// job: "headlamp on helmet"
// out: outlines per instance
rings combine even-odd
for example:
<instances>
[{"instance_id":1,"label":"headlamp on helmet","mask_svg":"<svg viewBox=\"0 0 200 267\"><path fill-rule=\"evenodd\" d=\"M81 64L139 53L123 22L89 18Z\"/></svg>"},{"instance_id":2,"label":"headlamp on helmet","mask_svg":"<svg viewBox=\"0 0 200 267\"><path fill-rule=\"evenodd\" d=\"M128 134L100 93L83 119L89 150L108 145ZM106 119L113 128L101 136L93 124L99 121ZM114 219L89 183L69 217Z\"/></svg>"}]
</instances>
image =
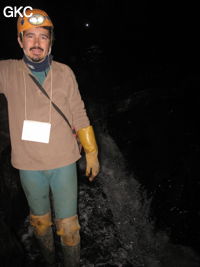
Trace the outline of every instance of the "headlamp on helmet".
<instances>
[{"instance_id":1,"label":"headlamp on helmet","mask_svg":"<svg viewBox=\"0 0 200 267\"><path fill-rule=\"evenodd\" d=\"M45 18L44 16L39 14L36 14L34 15L27 20L29 20L29 24L30 23L33 25L40 25L44 22Z\"/></svg>"}]
</instances>

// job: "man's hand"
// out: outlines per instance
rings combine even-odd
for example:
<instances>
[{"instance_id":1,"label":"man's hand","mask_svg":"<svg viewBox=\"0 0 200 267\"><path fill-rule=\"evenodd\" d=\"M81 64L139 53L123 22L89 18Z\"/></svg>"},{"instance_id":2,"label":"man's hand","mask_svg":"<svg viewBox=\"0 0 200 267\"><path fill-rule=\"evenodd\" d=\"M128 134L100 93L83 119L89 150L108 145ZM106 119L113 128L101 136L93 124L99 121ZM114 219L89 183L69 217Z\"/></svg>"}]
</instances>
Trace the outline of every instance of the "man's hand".
<instances>
[{"instance_id":1,"label":"man's hand","mask_svg":"<svg viewBox=\"0 0 200 267\"><path fill-rule=\"evenodd\" d=\"M89 181L93 181L99 172L99 168L98 154L98 150L96 142L94 133L93 128L92 126L90 126L81 129L77 132L79 140L83 147L86 154L86 176L89 176Z\"/></svg>"},{"instance_id":2,"label":"man's hand","mask_svg":"<svg viewBox=\"0 0 200 267\"><path fill-rule=\"evenodd\" d=\"M92 182L97 175L98 175L99 171L100 168L98 159L97 154L99 154L96 151L92 152L86 153L86 177L87 175L89 177L89 181Z\"/></svg>"}]
</instances>

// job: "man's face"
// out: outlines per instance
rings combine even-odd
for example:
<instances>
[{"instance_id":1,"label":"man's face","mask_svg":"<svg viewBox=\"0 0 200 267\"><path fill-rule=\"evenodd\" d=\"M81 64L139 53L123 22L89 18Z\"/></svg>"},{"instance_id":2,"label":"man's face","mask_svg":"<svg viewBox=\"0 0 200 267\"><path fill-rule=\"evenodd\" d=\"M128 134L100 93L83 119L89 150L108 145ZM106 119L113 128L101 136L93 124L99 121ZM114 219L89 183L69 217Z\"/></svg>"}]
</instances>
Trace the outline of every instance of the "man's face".
<instances>
[{"instance_id":1,"label":"man's face","mask_svg":"<svg viewBox=\"0 0 200 267\"><path fill-rule=\"evenodd\" d=\"M20 37L18 37L18 41L20 45L20 46L24 51L25 55L29 57L32 61L37 62L39 62L43 60L47 55L49 51L51 42L50 39L50 34L48 30L44 28L40 27L36 27L25 31L24 30L22 40L21 42Z\"/></svg>"}]
</instances>

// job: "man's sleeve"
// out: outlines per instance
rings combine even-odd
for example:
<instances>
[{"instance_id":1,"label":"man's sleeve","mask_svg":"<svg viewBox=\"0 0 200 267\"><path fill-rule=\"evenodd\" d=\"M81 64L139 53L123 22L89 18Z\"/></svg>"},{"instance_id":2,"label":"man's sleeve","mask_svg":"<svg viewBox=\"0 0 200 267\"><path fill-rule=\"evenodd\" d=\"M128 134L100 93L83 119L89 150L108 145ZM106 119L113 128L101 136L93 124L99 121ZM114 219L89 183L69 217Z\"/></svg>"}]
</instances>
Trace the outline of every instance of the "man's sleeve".
<instances>
[{"instance_id":1,"label":"man's sleeve","mask_svg":"<svg viewBox=\"0 0 200 267\"><path fill-rule=\"evenodd\" d=\"M68 78L69 78L70 91L69 100L70 110L72 114L73 124L72 126L74 127L77 132L78 130L89 126L90 124L90 122L86 112L85 105L82 99L79 91L77 82L74 74L72 70L70 68L69 70L69 74Z\"/></svg>"}]
</instances>

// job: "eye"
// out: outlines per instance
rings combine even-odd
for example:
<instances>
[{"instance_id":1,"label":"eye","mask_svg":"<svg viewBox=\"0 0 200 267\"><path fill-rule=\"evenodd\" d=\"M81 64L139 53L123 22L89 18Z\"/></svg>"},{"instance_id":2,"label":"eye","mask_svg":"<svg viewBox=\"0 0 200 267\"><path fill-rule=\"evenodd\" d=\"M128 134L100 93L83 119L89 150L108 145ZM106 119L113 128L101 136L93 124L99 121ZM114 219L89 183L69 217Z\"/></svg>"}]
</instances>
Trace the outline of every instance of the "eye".
<instances>
[{"instance_id":1,"label":"eye","mask_svg":"<svg viewBox=\"0 0 200 267\"><path fill-rule=\"evenodd\" d=\"M44 40L48 40L49 38L50 37L46 34L42 34L41 33L40 38Z\"/></svg>"},{"instance_id":2,"label":"eye","mask_svg":"<svg viewBox=\"0 0 200 267\"><path fill-rule=\"evenodd\" d=\"M26 37L29 38L33 38L33 34L27 34Z\"/></svg>"}]
</instances>

